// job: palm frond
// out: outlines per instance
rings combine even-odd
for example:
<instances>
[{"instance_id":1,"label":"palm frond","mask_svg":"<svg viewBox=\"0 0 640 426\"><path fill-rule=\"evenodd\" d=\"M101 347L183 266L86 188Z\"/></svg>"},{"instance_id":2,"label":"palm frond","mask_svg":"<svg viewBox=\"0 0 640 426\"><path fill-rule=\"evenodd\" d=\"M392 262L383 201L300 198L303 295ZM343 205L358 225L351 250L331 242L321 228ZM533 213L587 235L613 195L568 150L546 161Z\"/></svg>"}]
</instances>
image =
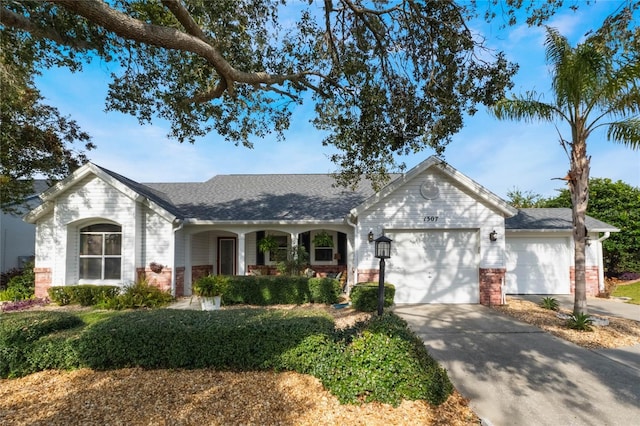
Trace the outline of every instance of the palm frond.
<instances>
[{"instance_id":1,"label":"palm frond","mask_svg":"<svg viewBox=\"0 0 640 426\"><path fill-rule=\"evenodd\" d=\"M633 118L616 122L610 123L607 132L607 139L611 141L623 144L633 149L640 149L640 118Z\"/></svg>"},{"instance_id":2,"label":"palm frond","mask_svg":"<svg viewBox=\"0 0 640 426\"><path fill-rule=\"evenodd\" d=\"M499 119L503 120L505 119L518 121L522 120L526 122L541 121L552 121L557 118L562 116L561 112L553 105L536 100L534 93L530 93L525 97L516 97L509 99L503 99L499 101L491 108L490 112Z\"/></svg>"}]
</instances>

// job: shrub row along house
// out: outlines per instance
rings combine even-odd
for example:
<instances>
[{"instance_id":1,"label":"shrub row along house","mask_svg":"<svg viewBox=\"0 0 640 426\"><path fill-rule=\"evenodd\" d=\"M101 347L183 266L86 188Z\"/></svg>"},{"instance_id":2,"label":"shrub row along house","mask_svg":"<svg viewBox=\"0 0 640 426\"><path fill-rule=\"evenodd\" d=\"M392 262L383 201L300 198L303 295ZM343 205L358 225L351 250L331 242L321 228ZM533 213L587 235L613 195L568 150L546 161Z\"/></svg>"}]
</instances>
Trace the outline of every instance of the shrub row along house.
<instances>
[{"instance_id":1,"label":"shrub row along house","mask_svg":"<svg viewBox=\"0 0 640 426\"><path fill-rule=\"evenodd\" d=\"M501 304L505 293L532 294L568 294L572 292L573 256L571 213L569 209L517 209L436 157L430 157L405 174L397 175L377 194L366 181L354 191L335 186L332 175L220 175L202 183L169 183L141 184L90 162L40 196L43 203L25 216L25 221L36 224L36 296L45 296L49 286L84 284L128 284L143 274L154 284L179 296L192 294L192 283L203 274L274 274L275 259L293 246L304 247L309 254L310 268L320 275L341 273L348 284L378 280L378 265L372 240L384 234L393 240L391 257L386 264L386 281L396 285L395 303L462 303ZM602 240L619 229L588 217L588 293L594 296L603 288ZM278 245L263 253L258 247L267 235Z\"/></svg>"}]
</instances>

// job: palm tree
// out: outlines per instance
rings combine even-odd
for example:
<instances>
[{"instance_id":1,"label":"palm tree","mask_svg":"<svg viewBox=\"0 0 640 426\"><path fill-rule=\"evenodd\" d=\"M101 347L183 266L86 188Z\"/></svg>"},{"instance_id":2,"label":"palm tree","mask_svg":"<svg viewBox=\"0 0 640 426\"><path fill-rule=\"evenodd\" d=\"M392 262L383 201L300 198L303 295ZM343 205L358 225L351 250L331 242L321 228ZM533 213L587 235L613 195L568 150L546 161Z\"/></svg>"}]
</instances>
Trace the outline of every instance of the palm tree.
<instances>
[{"instance_id":1,"label":"palm tree","mask_svg":"<svg viewBox=\"0 0 640 426\"><path fill-rule=\"evenodd\" d=\"M606 127L608 140L626 145L633 149L640 149L640 65L637 51L629 50L638 44L632 44L633 37L622 40L613 26L604 25L602 29L588 37L584 42L572 48L565 37L556 30L548 27L545 44L547 61L552 67L552 87L555 97L555 103L542 103L536 93L528 92L524 95L500 100L490 111L499 119L532 121L563 122L570 124L571 140L564 139L560 133L560 142L570 160L570 168L566 179L571 196L575 263L575 291L574 314L587 314L585 261L586 235L585 217L589 196L588 186L590 166L590 157L587 153L587 140L596 128Z\"/></svg>"}]
</instances>

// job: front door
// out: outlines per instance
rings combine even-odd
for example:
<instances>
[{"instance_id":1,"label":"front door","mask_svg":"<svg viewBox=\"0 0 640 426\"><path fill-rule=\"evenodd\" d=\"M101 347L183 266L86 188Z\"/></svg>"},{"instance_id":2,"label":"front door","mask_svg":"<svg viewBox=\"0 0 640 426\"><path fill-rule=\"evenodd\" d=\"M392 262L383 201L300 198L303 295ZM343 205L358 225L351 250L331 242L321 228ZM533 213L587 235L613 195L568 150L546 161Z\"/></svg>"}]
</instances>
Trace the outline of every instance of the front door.
<instances>
[{"instance_id":1,"label":"front door","mask_svg":"<svg viewBox=\"0 0 640 426\"><path fill-rule=\"evenodd\" d=\"M218 238L218 269L217 273L220 275L235 275L236 267L235 263L236 259L236 238Z\"/></svg>"}]
</instances>

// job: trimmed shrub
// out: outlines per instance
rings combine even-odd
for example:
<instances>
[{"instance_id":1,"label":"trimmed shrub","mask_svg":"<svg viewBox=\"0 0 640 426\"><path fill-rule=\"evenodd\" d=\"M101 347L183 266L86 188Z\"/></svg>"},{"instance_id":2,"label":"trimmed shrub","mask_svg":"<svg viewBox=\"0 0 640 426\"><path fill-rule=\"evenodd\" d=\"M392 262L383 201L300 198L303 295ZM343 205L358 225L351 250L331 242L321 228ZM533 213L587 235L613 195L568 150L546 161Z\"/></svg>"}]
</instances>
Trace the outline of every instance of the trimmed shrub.
<instances>
[{"instance_id":1,"label":"trimmed shrub","mask_svg":"<svg viewBox=\"0 0 640 426\"><path fill-rule=\"evenodd\" d=\"M421 340L410 331L404 321L390 313L358 324L346 331L335 332L332 318L324 313L307 311L244 309L211 312L163 310L111 312L105 311L75 314L56 312L29 312L4 314L0 329L0 377L15 377L50 368L61 369L88 367L100 370L127 367L162 368L214 368L220 370L246 371L267 369L292 370L316 376L341 402L358 404L367 401L377 401L397 405L404 399L424 399L433 404L440 404L452 393L452 387L446 374L428 354Z\"/></svg>"},{"instance_id":2,"label":"trimmed shrub","mask_svg":"<svg viewBox=\"0 0 640 426\"><path fill-rule=\"evenodd\" d=\"M337 302L340 291L340 286L338 280L326 278L310 278L299 276L283 276L235 276L229 277L229 286L223 297L224 304L248 304L261 306L283 304L324 303L330 304Z\"/></svg>"},{"instance_id":3,"label":"trimmed shrub","mask_svg":"<svg viewBox=\"0 0 640 426\"><path fill-rule=\"evenodd\" d=\"M195 311L164 310L127 312L96 323L86 329L78 341L77 348L81 364L96 369L105 369L137 366L147 368L214 368L224 370L252 370L276 367L278 355L294 347L310 335L332 333L334 327L332 318L325 314L275 310L240 309L236 310L211 312Z\"/></svg>"},{"instance_id":4,"label":"trimmed shrub","mask_svg":"<svg viewBox=\"0 0 640 426\"><path fill-rule=\"evenodd\" d=\"M342 289L339 280L331 278L309 278L308 283L311 300L312 303L322 303L333 304L338 302Z\"/></svg>"},{"instance_id":5,"label":"trimmed shrub","mask_svg":"<svg viewBox=\"0 0 640 426\"><path fill-rule=\"evenodd\" d=\"M60 305L79 304L82 306L94 306L105 302L118 296L121 290L120 286L96 285L85 284L87 285L63 286L55 286L48 289L49 298L55 303Z\"/></svg>"},{"instance_id":6,"label":"trimmed shrub","mask_svg":"<svg viewBox=\"0 0 640 426\"><path fill-rule=\"evenodd\" d=\"M378 306L378 283L367 282L369 283L360 283L354 286L351 291L350 296L353 308L359 311L368 312L376 311ZM388 307L392 306L395 294L395 286L385 282L384 307Z\"/></svg>"},{"instance_id":7,"label":"trimmed shrub","mask_svg":"<svg viewBox=\"0 0 640 426\"><path fill-rule=\"evenodd\" d=\"M406 322L393 314L385 314L380 317L374 317L368 322L357 324L354 331L335 341L328 336L318 335L309 336L281 357L281 366L318 377L327 388L343 403L358 404L364 402L378 401L396 406L404 399L423 399L437 405L445 401L452 392L453 387L446 373L428 353L421 339L408 329Z\"/></svg>"},{"instance_id":8,"label":"trimmed shrub","mask_svg":"<svg viewBox=\"0 0 640 426\"><path fill-rule=\"evenodd\" d=\"M11 301L26 300L31 298L34 296L35 288L35 277L33 269L33 262L24 268L20 274L12 276L8 281L6 290L0 292L0 301Z\"/></svg>"},{"instance_id":9,"label":"trimmed shrub","mask_svg":"<svg viewBox=\"0 0 640 426\"><path fill-rule=\"evenodd\" d=\"M76 355L66 356L73 351L68 345L67 339L54 337L57 333L79 327L83 324L82 320L78 317L68 313L56 312L23 312L25 313L4 314L0 323L0 377L18 377L48 368L69 368L78 365ZM66 361L61 363L62 358Z\"/></svg>"},{"instance_id":10,"label":"trimmed shrub","mask_svg":"<svg viewBox=\"0 0 640 426\"><path fill-rule=\"evenodd\" d=\"M118 310L127 309L152 308L160 308L168 305L173 299L170 293L148 284L146 280L138 281L140 282L125 286L122 294L118 294L114 297L105 297L94 305L103 309L114 309Z\"/></svg>"}]
</instances>

